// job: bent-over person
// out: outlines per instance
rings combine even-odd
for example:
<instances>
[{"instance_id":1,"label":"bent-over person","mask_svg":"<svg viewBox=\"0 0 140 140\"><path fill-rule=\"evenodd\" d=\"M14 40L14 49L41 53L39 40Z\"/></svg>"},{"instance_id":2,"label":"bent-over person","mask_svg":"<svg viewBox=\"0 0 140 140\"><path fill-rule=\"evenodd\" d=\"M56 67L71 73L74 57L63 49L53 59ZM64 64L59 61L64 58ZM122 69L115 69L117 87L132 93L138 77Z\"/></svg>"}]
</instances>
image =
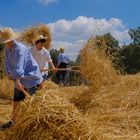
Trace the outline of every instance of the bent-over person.
<instances>
[{"instance_id":1,"label":"bent-over person","mask_svg":"<svg viewBox=\"0 0 140 140\"><path fill-rule=\"evenodd\" d=\"M4 124L0 127L1 130L6 130L4 129L9 128L14 125L15 122L16 124L17 117L16 115L19 108L20 101L24 100L25 98L24 90L25 91L27 91L30 95L34 95L36 93L36 89L39 88L41 88L43 79L40 72L39 67L37 63L34 59L29 50L25 45L18 41L17 40L19 36L10 28L3 28L5 29L0 30L0 39L3 44L4 44L5 48L5 59L6 71L7 75L13 79L14 83L14 88L13 109L13 113L11 119L8 123Z\"/></svg>"}]
</instances>

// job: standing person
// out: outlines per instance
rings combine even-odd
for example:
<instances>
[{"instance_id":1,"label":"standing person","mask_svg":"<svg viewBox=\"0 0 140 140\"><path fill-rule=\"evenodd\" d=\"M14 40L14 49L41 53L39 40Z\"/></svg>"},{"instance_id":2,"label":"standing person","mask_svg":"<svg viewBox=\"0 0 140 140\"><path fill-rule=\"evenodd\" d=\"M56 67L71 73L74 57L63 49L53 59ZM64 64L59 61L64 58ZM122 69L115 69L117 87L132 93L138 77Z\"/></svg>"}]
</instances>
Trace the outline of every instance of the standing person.
<instances>
[{"instance_id":1,"label":"standing person","mask_svg":"<svg viewBox=\"0 0 140 140\"><path fill-rule=\"evenodd\" d=\"M4 45L5 47L5 58L6 72L9 77L11 77L14 82L14 91L13 112L12 116L11 121L1 126L0 129L3 130L12 126L13 126L16 121L17 117L16 117L18 109L19 109L20 101L24 100L25 98L24 90L25 90L31 95L35 94L36 92L36 87L37 87L41 88L43 79L40 72L38 65L32 56L27 47L18 41L17 42L17 38L20 37L10 28L5 28L0 31L0 39Z\"/></svg>"},{"instance_id":2,"label":"standing person","mask_svg":"<svg viewBox=\"0 0 140 140\"><path fill-rule=\"evenodd\" d=\"M58 58L58 66L57 67L58 69L61 68L59 69L63 68L67 68L68 64L70 61L69 56L64 53L64 48L60 48ZM58 71L56 75L59 83L61 85L59 86L64 86L66 83L66 76L68 71L66 70L62 70L64 71Z\"/></svg>"},{"instance_id":3,"label":"standing person","mask_svg":"<svg viewBox=\"0 0 140 140\"><path fill-rule=\"evenodd\" d=\"M30 49L31 52L34 58L37 62L39 66L40 70L46 69L47 64L48 65L55 71L57 70L54 65L52 61L51 57L48 51L44 46L44 44L47 40L47 37L43 37L43 35L37 35L33 41L35 46ZM42 78L43 76L44 81L47 80L48 76L48 72L41 72L42 74Z\"/></svg>"}]
</instances>

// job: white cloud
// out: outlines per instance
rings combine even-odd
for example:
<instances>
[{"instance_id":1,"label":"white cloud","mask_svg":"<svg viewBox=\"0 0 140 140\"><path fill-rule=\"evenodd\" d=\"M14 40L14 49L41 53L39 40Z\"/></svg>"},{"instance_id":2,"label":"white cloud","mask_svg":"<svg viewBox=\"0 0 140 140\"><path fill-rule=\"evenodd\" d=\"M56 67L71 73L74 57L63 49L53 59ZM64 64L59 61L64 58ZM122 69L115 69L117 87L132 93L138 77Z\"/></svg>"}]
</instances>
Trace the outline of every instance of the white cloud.
<instances>
[{"instance_id":1,"label":"white cloud","mask_svg":"<svg viewBox=\"0 0 140 140\"><path fill-rule=\"evenodd\" d=\"M45 5L47 5L51 3L57 3L57 0L36 0L39 2Z\"/></svg>"},{"instance_id":2,"label":"white cloud","mask_svg":"<svg viewBox=\"0 0 140 140\"><path fill-rule=\"evenodd\" d=\"M71 55L74 59L75 58L74 56L78 54L79 50L83 47L83 43L91 37L91 36L102 35L109 32L121 43L125 43L131 40L128 34L128 30L123 24L121 20L116 18L112 18L108 20L104 19L95 19L92 17L88 17L80 16L73 20L71 21L63 19L59 20L54 23L47 24L50 26L52 32L53 38L53 47L57 49L58 48L62 46L63 46L66 48L67 52L71 52L70 56Z\"/></svg>"}]
</instances>

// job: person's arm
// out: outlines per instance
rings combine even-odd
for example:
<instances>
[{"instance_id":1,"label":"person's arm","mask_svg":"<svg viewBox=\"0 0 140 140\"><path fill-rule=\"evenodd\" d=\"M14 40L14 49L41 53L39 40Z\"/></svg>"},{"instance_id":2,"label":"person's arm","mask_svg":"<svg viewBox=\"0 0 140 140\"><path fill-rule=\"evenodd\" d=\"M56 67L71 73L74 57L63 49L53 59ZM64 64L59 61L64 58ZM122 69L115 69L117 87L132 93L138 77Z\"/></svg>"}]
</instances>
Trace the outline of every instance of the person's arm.
<instances>
[{"instance_id":1,"label":"person's arm","mask_svg":"<svg viewBox=\"0 0 140 140\"><path fill-rule=\"evenodd\" d=\"M26 58L25 53L26 53L25 50L21 49L23 50L14 50L16 51L14 57L14 61L15 63L13 71L13 78L16 79L22 77L24 77L24 72L25 60L25 56Z\"/></svg>"},{"instance_id":2,"label":"person's arm","mask_svg":"<svg viewBox=\"0 0 140 140\"><path fill-rule=\"evenodd\" d=\"M7 53L8 50L6 48L5 53L5 70L8 77L12 77L12 70L9 63L8 56L8 51Z\"/></svg>"},{"instance_id":3,"label":"person's arm","mask_svg":"<svg viewBox=\"0 0 140 140\"><path fill-rule=\"evenodd\" d=\"M21 84L20 79L21 78L16 78L15 83L18 89L18 90L22 91L25 87Z\"/></svg>"},{"instance_id":4,"label":"person's arm","mask_svg":"<svg viewBox=\"0 0 140 140\"><path fill-rule=\"evenodd\" d=\"M57 70L57 69L54 65L52 61L51 57L48 51L46 52L47 54L46 55L46 59L49 65L53 70L55 73Z\"/></svg>"},{"instance_id":5,"label":"person's arm","mask_svg":"<svg viewBox=\"0 0 140 140\"><path fill-rule=\"evenodd\" d=\"M24 62L25 64L26 50L25 49L17 48L15 50L14 60L15 64L14 62L15 66L14 64L13 74L13 78L15 81L15 83L18 89L20 90L25 87L20 83L20 78L23 77L24 77L24 64L25 66Z\"/></svg>"},{"instance_id":6,"label":"person's arm","mask_svg":"<svg viewBox=\"0 0 140 140\"><path fill-rule=\"evenodd\" d=\"M55 67L52 61L50 61L49 64L52 69L55 69Z\"/></svg>"},{"instance_id":7,"label":"person's arm","mask_svg":"<svg viewBox=\"0 0 140 140\"><path fill-rule=\"evenodd\" d=\"M52 61L50 61L49 64L50 67L52 68L54 73L56 73L58 69L58 68L55 67Z\"/></svg>"}]
</instances>

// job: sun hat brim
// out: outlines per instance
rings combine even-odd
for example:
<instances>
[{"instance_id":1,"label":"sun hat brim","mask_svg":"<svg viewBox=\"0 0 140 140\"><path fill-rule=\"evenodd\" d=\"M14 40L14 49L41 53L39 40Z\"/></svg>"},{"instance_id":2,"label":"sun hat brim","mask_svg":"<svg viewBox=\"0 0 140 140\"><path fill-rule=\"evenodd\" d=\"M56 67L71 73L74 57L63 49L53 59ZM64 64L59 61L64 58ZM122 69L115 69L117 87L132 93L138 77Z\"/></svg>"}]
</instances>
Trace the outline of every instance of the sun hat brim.
<instances>
[{"instance_id":1,"label":"sun hat brim","mask_svg":"<svg viewBox=\"0 0 140 140\"><path fill-rule=\"evenodd\" d=\"M41 40L43 40L47 41L47 37L39 36L35 37L35 39L33 41L34 45L37 41Z\"/></svg>"},{"instance_id":2,"label":"sun hat brim","mask_svg":"<svg viewBox=\"0 0 140 140\"><path fill-rule=\"evenodd\" d=\"M16 39L20 37L20 33L18 32L13 31L13 29L11 28L4 28L0 30L0 42L2 43L6 43Z\"/></svg>"},{"instance_id":3,"label":"sun hat brim","mask_svg":"<svg viewBox=\"0 0 140 140\"><path fill-rule=\"evenodd\" d=\"M20 35L16 35L12 37L3 41L2 43L4 44L10 42L19 38L20 38Z\"/></svg>"}]
</instances>

